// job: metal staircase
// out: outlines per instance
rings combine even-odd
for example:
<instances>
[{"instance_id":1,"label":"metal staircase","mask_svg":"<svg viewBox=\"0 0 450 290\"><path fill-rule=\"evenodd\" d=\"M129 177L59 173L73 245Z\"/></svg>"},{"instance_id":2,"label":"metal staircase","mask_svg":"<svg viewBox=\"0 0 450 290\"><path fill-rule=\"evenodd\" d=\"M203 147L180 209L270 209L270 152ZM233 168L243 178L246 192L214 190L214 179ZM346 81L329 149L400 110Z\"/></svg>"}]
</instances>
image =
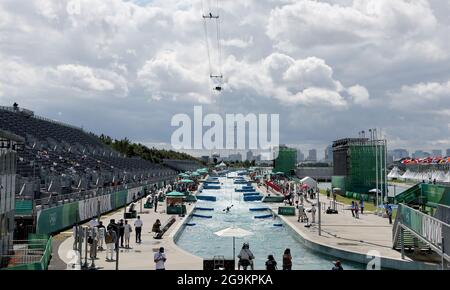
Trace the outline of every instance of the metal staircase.
<instances>
[{"instance_id":1,"label":"metal staircase","mask_svg":"<svg viewBox=\"0 0 450 290\"><path fill-rule=\"evenodd\" d=\"M402 254L402 258L404 258L404 249L410 249L412 250L417 249L424 251L430 251L432 250L442 257L442 261L450 262L450 251L449 242L450 225L411 207L404 204L399 204L396 217L393 228L393 248L401 250Z\"/></svg>"}]
</instances>

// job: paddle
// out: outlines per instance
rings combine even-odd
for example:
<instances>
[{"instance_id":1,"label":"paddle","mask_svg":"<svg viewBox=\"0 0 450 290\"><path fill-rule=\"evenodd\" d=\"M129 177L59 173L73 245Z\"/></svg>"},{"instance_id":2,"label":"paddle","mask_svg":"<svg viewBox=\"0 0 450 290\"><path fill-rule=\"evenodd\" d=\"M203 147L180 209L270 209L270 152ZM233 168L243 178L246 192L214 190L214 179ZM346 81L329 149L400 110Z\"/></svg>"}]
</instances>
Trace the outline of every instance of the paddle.
<instances>
[{"instance_id":1,"label":"paddle","mask_svg":"<svg viewBox=\"0 0 450 290\"><path fill-rule=\"evenodd\" d=\"M223 209L223 211L227 211L228 213L229 209L230 209L235 205L230 205L232 206L225 208L227 209Z\"/></svg>"}]
</instances>

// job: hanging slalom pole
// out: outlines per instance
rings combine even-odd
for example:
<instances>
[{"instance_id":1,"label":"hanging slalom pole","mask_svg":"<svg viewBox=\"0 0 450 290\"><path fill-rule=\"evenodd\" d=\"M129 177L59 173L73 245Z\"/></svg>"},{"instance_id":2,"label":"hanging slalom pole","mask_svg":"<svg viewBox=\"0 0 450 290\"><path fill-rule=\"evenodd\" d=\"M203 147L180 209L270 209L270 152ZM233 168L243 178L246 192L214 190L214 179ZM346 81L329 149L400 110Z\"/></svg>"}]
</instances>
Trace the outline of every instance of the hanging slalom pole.
<instances>
[{"instance_id":1,"label":"hanging slalom pole","mask_svg":"<svg viewBox=\"0 0 450 290\"><path fill-rule=\"evenodd\" d=\"M209 75L212 85L212 89L218 92L222 92L222 81L223 79L221 59L221 52L222 48L221 45L220 26L219 5L219 0L202 0L202 7L203 12L202 16L204 25L205 40L207 51L209 67ZM209 30L207 26L213 26Z\"/></svg>"}]
</instances>

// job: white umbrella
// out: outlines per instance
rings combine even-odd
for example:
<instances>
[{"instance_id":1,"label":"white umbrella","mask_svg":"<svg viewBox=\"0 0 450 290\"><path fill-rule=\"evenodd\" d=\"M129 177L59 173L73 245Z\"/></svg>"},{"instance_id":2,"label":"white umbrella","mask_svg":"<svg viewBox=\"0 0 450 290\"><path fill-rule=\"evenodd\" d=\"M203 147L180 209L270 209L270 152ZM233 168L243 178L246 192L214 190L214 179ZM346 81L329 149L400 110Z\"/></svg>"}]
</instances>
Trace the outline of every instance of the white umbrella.
<instances>
[{"instance_id":1,"label":"white umbrella","mask_svg":"<svg viewBox=\"0 0 450 290\"><path fill-rule=\"evenodd\" d=\"M251 235L253 235L253 233L249 231L236 227L229 227L214 233L216 235L222 237L233 237L233 259L235 259L235 239L236 237L240 238L245 237Z\"/></svg>"},{"instance_id":2,"label":"white umbrella","mask_svg":"<svg viewBox=\"0 0 450 290\"><path fill-rule=\"evenodd\" d=\"M373 189L369 190L369 193L377 193L378 190L378 193L381 193L381 191L376 189Z\"/></svg>"}]
</instances>

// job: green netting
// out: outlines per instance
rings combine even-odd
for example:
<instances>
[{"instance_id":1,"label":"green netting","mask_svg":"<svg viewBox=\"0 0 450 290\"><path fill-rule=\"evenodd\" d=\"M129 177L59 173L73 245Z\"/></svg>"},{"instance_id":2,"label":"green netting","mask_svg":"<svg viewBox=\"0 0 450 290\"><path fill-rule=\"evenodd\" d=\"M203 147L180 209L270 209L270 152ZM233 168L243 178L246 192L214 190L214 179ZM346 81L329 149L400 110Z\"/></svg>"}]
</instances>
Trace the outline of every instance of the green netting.
<instances>
[{"instance_id":1,"label":"green netting","mask_svg":"<svg viewBox=\"0 0 450 290\"><path fill-rule=\"evenodd\" d=\"M365 193L374 188L376 183L376 147L372 145L349 145L349 153L348 175L346 181L346 190L361 193ZM385 158L379 158L384 150L384 146L378 146L378 159L384 169Z\"/></svg>"},{"instance_id":2,"label":"green netting","mask_svg":"<svg viewBox=\"0 0 450 290\"><path fill-rule=\"evenodd\" d=\"M282 172L286 174L290 174L295 170L296 166L297 156L297 151L294 149L290 148L286 148L280 147L279 150L277 158L274 161L274 165L273 172Z\"/></svg>"},{"instance_id":3,"label":"green netting","mask_svg":"<svg viewBox=\"0 0 450 290\"><path fill-rule=\"evenodd\" d=\"M344 176L332 176L332 187L335 188L340 188L342 192L345 192L346 190L346 177Z\"/></svg>"}]
</instances>

